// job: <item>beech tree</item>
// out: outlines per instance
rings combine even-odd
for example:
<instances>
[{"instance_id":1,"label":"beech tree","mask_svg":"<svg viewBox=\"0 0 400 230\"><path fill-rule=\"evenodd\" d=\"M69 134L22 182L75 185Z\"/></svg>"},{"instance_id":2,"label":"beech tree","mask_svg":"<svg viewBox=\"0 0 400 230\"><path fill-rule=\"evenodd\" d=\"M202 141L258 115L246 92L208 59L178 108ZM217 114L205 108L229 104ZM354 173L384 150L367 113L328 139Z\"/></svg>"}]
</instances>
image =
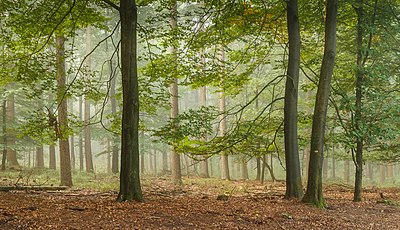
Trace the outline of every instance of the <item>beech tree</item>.
<instances>
[{"instance_id":1,"label":"beech tree","mask_svg":"<svg viewBox=\"0 0 400 230\"><path fill-rule=\"evenodd\" d=\"M325 203L322 191L322 171L325 127L328 104L331 88L331 80L334 68L336 53L336 32L337 16L338 0L328 0L326 8L325 31L325 37L324 54L320 71L320 77L318 85L313 118L311 139L310 156L309 169L307 185L307 189L302 201L306 203L310 203L318 207L324 207Z\"/></svg>"},{"instance_id":2,"label":"beech tree","mask_svg":"<svg viewBox=\"0 0 400 230\"><path fill-rule=\"evenodd\" d=\"M289 41L289 55L285 91L284 120L285 157L286 167L286 198L296 197L297 198L301 198L303 194L301 178L300 165L298 149L297 120L297 108L299 76L300 58L300 38L297 0L289 0L287 3L287 21Z\"/></svg>"}]
</instances>

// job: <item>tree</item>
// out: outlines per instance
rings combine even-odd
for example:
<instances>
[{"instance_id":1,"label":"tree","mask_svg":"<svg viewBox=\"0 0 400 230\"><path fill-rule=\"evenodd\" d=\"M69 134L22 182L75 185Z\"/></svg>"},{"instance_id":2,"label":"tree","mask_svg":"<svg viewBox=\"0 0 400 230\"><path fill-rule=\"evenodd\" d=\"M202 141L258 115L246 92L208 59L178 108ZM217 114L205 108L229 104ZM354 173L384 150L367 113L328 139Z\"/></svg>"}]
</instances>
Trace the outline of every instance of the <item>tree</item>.
<instances>
[{"instance_id":1,"label":"tree","mask_svg":"<svg viewBox=\"0 0 400 230\"><path fill-rule=\"evenodd\" d=\"M121 152L120 190L117 199L119 201L124 201L135 200L139 201L143 200L140 182L139 161L139 93L138 86L137 63L137 6L135 0L121 0L118 9L120 13L121 25L121 61L122 83L123 98L122 121Z\"/></svg>"},{"instance_id":2,"label":"tree","mask_svg":"<svg viewBox=\"0 0 400 230\"><path fill-rule=\"evenodd\" d=\"M325 37L324 54L320 72L320 76L314 110L311 139L310 158L308 178L307 189L302 201L306 203L310 203L318 207L324 207L325 203L322 191L322 168L323 160L324 138L325 127L328 103L331 87L331 80L335 63L336 51L336 34L337 14L338 0L328 0L326 8L325 31Z\"/></svg>"},{"instance_id":3,"label":"tree","mask_svg":"<svg viewBox=\"0 0 400 230\"><path fill-rule=\"evenodd\" d=\"M172 179L174 184L178 185L182 185L180 155L176 152L174 144L171 147L171 163ZM172 76L172 82L170 86L170 91L171 109L170 118L173 119L177 118L179 113L178 94L178 81L177 76ZM173 34L175 34L177 29L177 2L173 0L170 11L171 15L170 22L171 29ZM169 48L173 59L172 65L176 65L177 61L176 47L175 46L176 41L173 41L173 45ZM177 71L173 71L172 73L177 75ZM172 37L175 38L175 36ZM180 124L175 124L178 125Z\"/></svg>"},{"instance_id":4,"label":"tree","mask_svg":"<svg viewBox=\"0 0 400 230\"><path fill-rule=\"evenodd\" d=\"M66 92L66 82L65 59L65 50L64 45L65 41L65 37L61 35L56 35L56 59L57 81L57 85L58 93L57 91L58 113L58 130L55 130L57 135L59 139L60 159L61 181L61 185L70 187L74 184L72 182L71 167L70 154L69 150L68 131L67 103Z\"/></svg>"},{"instance_id":5,"label":"tree","mask_svg":"<svg viewBox=\"0 0 400 230\"><path fill-rule=\"evenodd\" d=\"M284 129L285 151L286 173L286 191L285 198L301 198L303 195L298 147L297 122L297 110L298 90L299 78L300 56L300 34L299 30L298 7L297 0L289 0L287 3L287 19L289 42L289 56L286 80L285 94L284 115Z\"/></svg>"},{"instance_id":6,"label":"tree","mask_svg":"<svg viewBox=\"0 0 400 230\"><path fill-rule=\"evenodd\" d=\"M200 162L200 176L204 178L209 178L208 161L206 157L205 159ZM206 98L207 93L206 86L202 86L204 87L200 87L199 91L200 103L201 106L206 106L206 102L207 96ZM207 135L205 135L201 138L203 138L205 142L207 139Z\"/></svg>"},{"instance_id":7,"label":"tree","mask_svg":"<svg viewBox=\"0 0 400 230\"><path fill-rule=\"evenodd\" d=\"M92 154L91 141L91 137L90 120L91 116L90 109L90 100L87 95L85 95L84 106L84 121L85 125L84 130L84 142L86 170L88 172L92 172L94 171ZM87 54L86 64L89 72L91 71L92 65L90 53L91 49L91 29L89 25L86 29L86 56ZM90 78L90 74L86 78Z\"/></svg>"}]
</instances>

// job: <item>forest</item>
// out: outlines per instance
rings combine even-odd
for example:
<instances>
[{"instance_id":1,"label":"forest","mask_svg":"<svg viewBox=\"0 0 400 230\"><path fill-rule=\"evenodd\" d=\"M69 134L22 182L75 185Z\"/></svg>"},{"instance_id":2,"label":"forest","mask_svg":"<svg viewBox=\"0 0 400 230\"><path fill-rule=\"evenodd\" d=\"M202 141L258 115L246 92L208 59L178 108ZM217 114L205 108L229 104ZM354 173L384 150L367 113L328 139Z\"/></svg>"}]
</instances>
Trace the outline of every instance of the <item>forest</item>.
<instances>
[{"instance_id":1,"label":"forest","mask_svg":"<svg viewBox=\"0 0 400 230\"><path fill-rule=\"evenodd\" d=\"M1 155L0 188L0 229L366 229L400 229L400 197L400 2L396 0L223 0L217 1L137 0L0 0L0 149Z\"/></svg>"}]
</instances>

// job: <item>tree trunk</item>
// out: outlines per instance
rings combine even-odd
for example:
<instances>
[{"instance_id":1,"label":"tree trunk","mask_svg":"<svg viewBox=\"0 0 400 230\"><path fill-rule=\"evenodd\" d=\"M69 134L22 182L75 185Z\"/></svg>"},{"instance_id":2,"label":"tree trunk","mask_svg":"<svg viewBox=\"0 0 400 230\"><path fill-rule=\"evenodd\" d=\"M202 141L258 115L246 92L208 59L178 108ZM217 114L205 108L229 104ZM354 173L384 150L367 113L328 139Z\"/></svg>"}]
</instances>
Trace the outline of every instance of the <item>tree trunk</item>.
<instances>
[{"instance_id":1,"label":"tree trunk","mask_svg":"<svg viewBox=\"0 0 400 230\"><path fill-rule=\"evenodd\" d=\"M171 146L171 165L172 179L174 184L178 185L182 185L181 164L180 159L180 155L176 151L174 146ZM178 98L178 79L173 76L174 78L173 82L170 86L171 113L169 117L173 119L177 117L179 113ZM170 11L171 16L170 21L171 30L177 30L177 5L176 1L173 1L171 7ZM170 52L173 56L175 60L173 61L177 62L176 55L176 50L173 44L170 48Z\"/></svg>"},{"instance_id":2,"label":"tree trunk","mask_svg":"<svg viewBox=\"0 0 400 230\"><path fill-rule=\"evenodd\" d=\"M248 180L249 178L248 171L247 162L244 158L241 163L242 178L244 180Z\"/></svg>"},{"instance_id":3,"label":"tree trunk","mask_svg":"<svg viewBox=\"0 0 400 230\"><path fill-rule=\"evenodd\" d=\"M349 184L350 182L350 161L348 160L345 161L344 170L344 178L346 183Z\"/></svg>"},{"instance_id":4,"label":"tree trunk","mask_svg":"<svg viewBox=\"0 0 400 230\"><path fill-rule=\"evenodd\" d=\"M261 177L261 158L262 157L258 156L256 158L256 172L257 170L256 175L256 180L259 181L260 181Z\"/></svg>"},{"instance_id":5,"label":"tree trunk","mask_svg":"<svg viewBox=\"0 0 400 230\"><path fill-rule=\"evenodd\" d=\"M84 169L84 160L83 143L83 137L82 132L79 132L79 139L78 143L79 149L79 166L81 173ZM81 95L79 98L79 120L82 121L83 119L83 100Z\"/></svg>"},{"instance_id":6,"label":"tree trunk","mask_svg":"<svg viewBox=\"0 0 400 230\"><path fill-rule=\"evenodd\" d=\"M162 163L163 173L167 173L168 169L168 155L167 151L162 151Z\"/></svg>"},{"instance_id":7,"label":"tree trunk","mask_svg":"<svg viewBox=\"0 0 400 230\"><path fill-rule=\"evenodd\" d=\"M85 95L84 106L84 144L86 164L86 171L88 172L92 172L94 171L92 155L91 142L91 137L90 120L91 116L90 109L90 99L89 99L87 94ZM89 25L86 30L86 55L90 54L91 48L91 28ZM91 56L87 56L86 63L87 67L90 75L91 68ZM89 74L85 77L89 80L90 76Z\"/></svg>"},{"instance_id":8,"label":"tree trunk","mask_svg":"<svg viewBox=\"0 0 400 230\"><path fill-rule=\"evenodd\" d=\"M67 133L68 125L67 109L66 86L66 82L65 59L65 51L64 46L65 38L62 36L56 36L56 45L57 55L56 53L57 85L58 92L57 97L58 107L59 135L60 163L61 177L61 186L72 186L71 164L69 148L68 137Z\"/></svg>"},{"instance_id":9,"label":"tree trunk","mask_svg":"<svg viewBox=\"0 0 400 230\"><path fill-rule=\"evenodd\" d=\"M386 172L385 167L382 163L379 167L380 171L380 183L381 185L385 183L386 176Z\"/></svg>"},{"instance_id":10,"label":"tree trunk","mask_svg":"<svg viewBox=\"0 0 400 230\"><path fill-rule=\"evenodd\" d=\"M327 0L325 28L325 41L324 54L321 68L316 100L315 104L311 138L310 156L310 160L307 189L303 198L303 202L312 204L318 207L324 207L325 203L322 191L322 169L323 157L324 137L327 109L331 86L331 79L334 67L336 52L336 24L338 0Z\"/></svg>"},{"instance_id":11,"label":"tree trunk","mask_svg":"<svg viewBox=\"0 0 400 230\"><path fill-rule=\"evenodd\" d=\"M1 170L4 171L6 170L7 150L7 134L6 136L7 130L7 118L6 107L7 101L4 97L3 99L2 108L2 143L3 147L2 156L2 161Z\"/></svg>"},{"instance_id":12,"label":"tree trunk","mask_svg":"<svg viewBox=\"0 0 400 230\"><path fill-rule=\"evenodd\" d=\"M122 81L123 99L122 122L121 153L120 190L117 199L119 201L126 201L133 200L142 201L143 197L141 189L140 179L139 164L139 97L137 67L137 8L135 0L120 0L120 7L121 31L121 63Z\"/></svg>"},{"instance_id":13,"label":"tree trunk","mask_svg":"<svg viewBox=\"0 0 400 230\"><path fill-rule=\"evenodd\" d=\"M56 170L56 153L54 144L50 144L49 147L49 169L54 170ZM50 93L48 99L49 103L53 103L53 95L54 94ZM53 109L49 107L49 113L54 114L54 113Z\"/></svg>"},{"instance_id":14,"label":"tree trunk","mask_svg":"<svg viewBox=\"0 0 400 230\"><path fill-rule=\"evenodd\" d=\"M44 168L44 157L43 146L41 145L36 147L36 168Z\"/></svg>"},{"instance_id":15,"label":"tree trunk","mask_svg":"<svg viewBox=\"0 0 400 230\"><path fill-rule=\"evenodd\" d=\"M75 170L75 139L73 133L70 138L70 146L71 162L71 169L74 170ZM74 114L73 109L73 99L71 99L69 100L70 104L70 108L72 112L70 113Z\"/></svg>"},{"instance_id":16,"label":"tree trunk","mask_svg":"<svg viewBox=\"0 0 400 230\"><path fill-rule=\"evenodd\" d=\"M205 178L209 178L208 162L207 158L200 162L200 177ZM206 95L207 89L206 91L206 86L204 86L199 89L200 105L201 106L206 106L206 102L207 98ZM203 141L207 141L207 136L206 134L203 138L202 136Z\"/></svg>"},{"instance_id":17,"label":"tree trunk","mask_svg":"<svg viewBox=\"0 0 400 230\"><path fill-rule=\"evenodd\" d=\"M300 57L300 38L297 0L289 0L287 3L287 19L289 42L289 55L285 91L284 116L284 122L285 120L284 129L285 152L286 172L286 191L285 198L301 198L303 195L298 147L297 122L298 85L299 79Z\"/></svg>"},{"instance_id":18,"label":"tree trunk","mask_svg":"<svg viewBox=\"0 0 400 230\"><path fill-rule=\"evenodd\" d=\"M14 128L13 128L15 121L15 97L13 93L12 93L8 96L7 101L6 109L7 117L8 128L7 133L7 160L10 167L15 167L19 168L20 166L17 159L17 153L15 150L15 144L16 140L15 139Z\"/></svg>"},{"instance_id":19,"label":"tree trunk","mask_svg":"<svg viewBox=\"0 0 400 230\"><path fill-rule=\"evenodd\" d=\"M220 92L219 103L219 110L221 114L220 117L219 130L219 134L222 138L224 136L226 131L225 104L225 97L224 92ZM228 155L227 155L224 150L221 154L221 179L226 180L230 180L229 166Z\"/></svg>"},{"instance_id":20,"label":"tree trunk","mask_svg":"<svg viewBox=\"0 0 400 230\"><path fill-rule=\"evenodd\" d=\"M153 162L154 166L154 173L157 178L157 151L158 150L154 149L153 160L154 164Z\"/></svg>"},{"instance_id":21,"label":"tree trunk","mask_svg":"<svg viewBox=\"0 0 400 230\"><path fill-rule=\"evenodd\" d=\"M116 114L117 112L117 103L115 93L116 95L116 77L113 73L113 62L111 59L110 63L111 81L110 92L111 110L112 114ZM119 167L118 169L119 163L119 150L117 145L119 136L117 135L119 134L114 134L113 136L112 149L112 165L111 169L113 173L118 173L119 171Z\"/></svg>"}]
</instances>

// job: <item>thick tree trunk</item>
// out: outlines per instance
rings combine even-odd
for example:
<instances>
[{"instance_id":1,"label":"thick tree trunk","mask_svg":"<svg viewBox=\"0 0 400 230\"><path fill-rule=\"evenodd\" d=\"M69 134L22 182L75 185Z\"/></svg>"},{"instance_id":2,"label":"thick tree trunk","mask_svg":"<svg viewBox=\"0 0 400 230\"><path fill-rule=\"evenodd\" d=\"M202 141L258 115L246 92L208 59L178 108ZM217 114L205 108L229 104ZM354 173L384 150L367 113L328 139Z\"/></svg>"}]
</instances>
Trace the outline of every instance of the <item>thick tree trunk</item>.
<instances>
[{"instance_id":1,"label":"thick tree trunk","mask_svg":"<svg viewBox=\"0 0 400 230\"><path fill-rule=\"evenodd\" d=\"M324 143L324 136L326 117L331 85L331 79L333 72L335 62L336 50L336 32L338 0L327 0L325 28L325 41L324 54L321 68L316 100L315 104L311 139L310 156L310 160L307 189L303 198L303 202L312 204L318 207L324 207L325 203L322 191L322 170Z\"/></svg>"},{"instance_id":2,"label":"thick tree trunk","mask_svg":"<svg viewBox=\"0 0 400 230\"><path fill-rule=\"evenodd\" d=\"M86 171L88 172L92 172L94 171L92 155L91 140L90 117L91 119L90 106L90 100L87 95L85 95L84 106L84 126L85 124L84 131L84 144L86 164ZM91 48L91 28L89 25L86 30L86 55L90 54ZM90 74L91 68L91 56L88 56L86 60L86 65L89 72ZM87 75L87 79L89 80L89 76L91 75Z\"/></svg>"},{"instance_id":3,"label":"thick tree trunk","mask_svg":"<svg viewBox=\"0 0 400 230\"><path fill-rule=\"evenodd\" d=\"M142 201L143 197L141 189L139 166L139 93L138 86L137 63L137 8L135 0L120 0L120 7L121 31L121 63L122 81L123 99L122 122L121 153L120 190L117 199L119 201L126 201L133 200Z\"/></svg>"},{"instance_id":4,"label":"thick tree trunk","mask_svg":"<svg viewBox=\"0 0 400 230\"><path fill-rule=\"evenodd\" d=\"M56 36L56 48L57 52L56 56L57 82L57 90L58 88L57 101L59 106L58 113L59 129L60 133L59 138L60 159L61 181L61 186L72 186L71 164L70 157L68 138L66 131L68 128L67 105L66 90L66 82L65 59L65 53L64 46L65 38L62 36Z\"/></svg>"},{"instance_id":5,"label":"thick tree trunk","mask_svg":"<svg viewBox=\"0 0 400 230\"><path fill-rule=\"evenodd\" d=\"M289 42L289 56L285 90L284 117L284 131L285 151L286 173L286 191L285 198L301 198L303 194L301 178L301 173L298 149L297 120L298 89L300 61L300 34L299 29L298 6L297 0L289 0L287 3L287 19Z\"/></svg>"}]
</instances>

